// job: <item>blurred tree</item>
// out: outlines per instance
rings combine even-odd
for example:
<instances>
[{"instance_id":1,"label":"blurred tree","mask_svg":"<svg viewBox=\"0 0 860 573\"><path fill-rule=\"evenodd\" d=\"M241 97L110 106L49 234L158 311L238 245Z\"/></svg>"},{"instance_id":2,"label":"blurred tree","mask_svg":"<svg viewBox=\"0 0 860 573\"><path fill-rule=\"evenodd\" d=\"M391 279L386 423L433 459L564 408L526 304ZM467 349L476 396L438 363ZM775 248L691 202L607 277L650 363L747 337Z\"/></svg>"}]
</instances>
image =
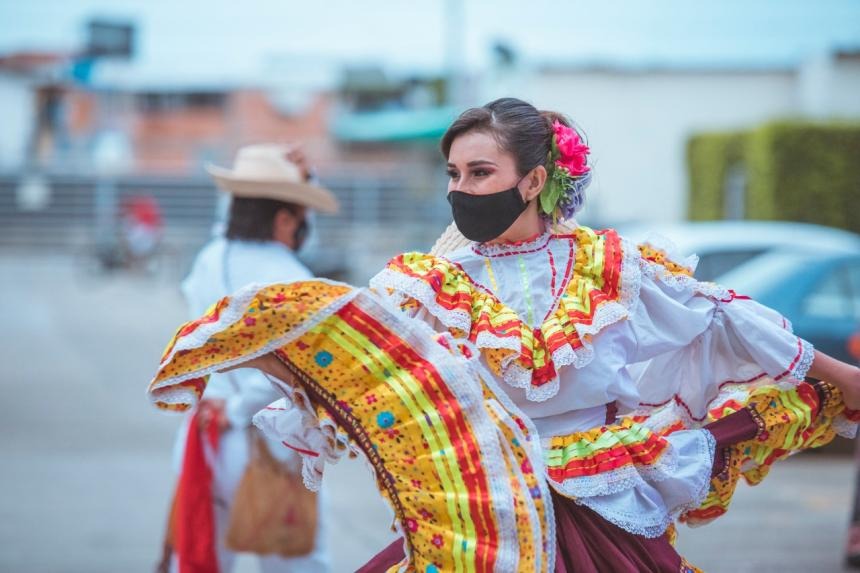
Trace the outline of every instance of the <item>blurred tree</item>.
<instances>
[{"instance_id":1,"label":"blurred tree","mask_svg":"<svg viewBox=\"0 0 860 573\"><path fill-rule=\"evenodd\" d=\"M730 215L733 187L738 184L737 173L742 173L743 215L749 219L772 219L815 223L860 232L860 145L860 123L817 123L798 121L779 121L766 124L748 132L696 134L688 141L687 158L690 188L689 217L694 220L722 219Z\"/></svg>"}]
</instances>

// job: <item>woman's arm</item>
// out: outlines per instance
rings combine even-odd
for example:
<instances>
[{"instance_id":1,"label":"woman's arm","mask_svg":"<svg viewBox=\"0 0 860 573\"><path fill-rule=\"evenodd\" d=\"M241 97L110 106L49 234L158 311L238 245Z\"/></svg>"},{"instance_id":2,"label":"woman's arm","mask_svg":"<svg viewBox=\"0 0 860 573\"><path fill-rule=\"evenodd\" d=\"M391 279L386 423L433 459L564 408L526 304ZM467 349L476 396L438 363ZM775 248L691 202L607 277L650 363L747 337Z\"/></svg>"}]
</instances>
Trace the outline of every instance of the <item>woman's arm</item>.
<instances>
[{"instance_id":1,"label":"woman's arm","mask_svg":"<svg viewBox=\"0 0 860 573\"><path fill-rule=\"evenodd\" d=\"M860 409L860 368L838 360L816 349L814 353L814 359L808 373L810 377L829 382L841 391L846 406L854 411ZM288 368L271 352L239 365L229 368L224 371L240 368L256 368L281 380L287 381L294 378Z\"/></svg>"},{"instance_id":2,"label":"woman's arm","mask_svg":"<svg viewBox=\"0 0 860 573\"><path fill-rule=\"evenodd\" d=\"M284 381L290 381L293 377L288 368L276 357L274 353L268 353L261 356L231 367L218 371L222 373L241 368L255 368L265 373Z\"/></svg>"},{"instance_id":3,"label":"woman's arm","mask_svg":"<svg viewBox=\"0 0 860 573\"><path fill-rule=\"evenodd\" d=\"M810 377L826 381L832 384L842 392L844 402L848 408L855 410L860 409L860 368L845 363L816 350L814 354L813 363L808 373Z\"/></svg>"}]
</instances>

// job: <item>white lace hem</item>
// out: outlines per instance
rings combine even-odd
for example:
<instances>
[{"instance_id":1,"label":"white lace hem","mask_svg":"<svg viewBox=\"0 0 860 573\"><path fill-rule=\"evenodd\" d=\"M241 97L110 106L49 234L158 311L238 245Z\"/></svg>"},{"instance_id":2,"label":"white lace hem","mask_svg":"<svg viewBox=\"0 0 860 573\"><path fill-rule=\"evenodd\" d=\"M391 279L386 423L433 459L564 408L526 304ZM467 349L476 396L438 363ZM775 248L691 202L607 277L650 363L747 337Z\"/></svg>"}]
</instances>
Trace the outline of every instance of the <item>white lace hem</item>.
<instances>
[{"instance_id":1,"label":"white lace hem","mask_svg":"<svg viewBox=\"0 0 860 573\"><path fill-rule=\"evenodd\" d=\"M568 479L562 482L551 482L555 489L569 497L582 498L611 495L622 491L640 487L651 481L661 481L676 473L678 469L678 454L670 447L658 463L651 467L643 466L626 466L619 469L590 476L586 476Z\"/></svg>"},{"instance_id":2,"label":"white lace hem","mask_svg":"<svg viewBox=\"0 0 860 573\"><path fill-rule=\"evenodd\" d=\"M278 338L272 340L256 351L215 365L190 371L182 375L166 378L156 383L154 379L147 392L152 402L158 403L194 405L197 398L196 394L184 388L165 390L165 389L185 381L206 376L212 373L236 366L273 351L300 337L347 304L359 294L359 290L351 287L350 291L336 299L320 310L312 317ZM219 320L206 326L207 335L204 339L197 331L179 340L168 356L162 362L162 366L170 362L179 350L198 348L206 343L210 336L227 328L241 318L257 291L264 287L260 285L249 285L239 291L236 296L232 297L227 308L223 310ZM349 286L334 281L315 279L317 281L340 286ZM245 291L252 291L249 296Z\"/></svg>"},{"instance_id":3,"label":"white lace hem","mask_svg":"<svg viewBox=\"0 0 860 573\"><path fill-rule=\"evenodd\" d=\"M700 506L709 492L716 442L712 434L706 430L694 430L697 434L695 458L699 460L699 466L692 477L677 477L679 467L662 467L651 475L640 471L638 479L634 478L627 482L619 482L606 494L577 497L560 488L554 481L551 486L564 495L574 498L577 503L588 507L610 522L631 533L650 538L658 537L664 534L668 526L686 511ZM650 499L655 505L649 507L645 505L631 509L630 495ZM669 505L666 499L670 492L676 493L680 488L689 493ZM680 469L689 470L689 463L684 463ZM687 482L679 488L672 482ZM671 435L666 438L671 441Z\"/></svg>"},{"instance_id":4,"label":"white lace hem","mask_svg":"<svg viewBox=\"0 0 860 573\"><path fill-rule=\"evenodd\" d=\"M264 287L260 284L254 283L245 286L231 296L227 307L222 310L218 321L200 326L190 334L179 339L169 353L161 360L161 365L169 363L178 352L199 347L203 345L214 334L238 321L243 315L248 305L255 296L259 290Z\"/></svg>"},{"instance_id":5,"label":"white lace hem","mask_svg":"<svg viewBox=\"0 0 860 573\"><path fill-rule=\"evenodd\" d=\"M383 296L388 295L389 301L399 305L407 297L414 298L447 328L454 328L466 333L470 332L471 324L471 316L467 313L462 311L445 309L435 301L436 294L430 286L418 278L407 276L391 269L384 269L369 280L369 287ZM393 294L387 294L389 290L394 291Z\"/></svg>"},{"instance_id":6,"label":"white lace hem","mask_svg":"<svg viewBox=\"0 0 860 573\"><path fill-rule=\"evenodd\" d=\"M731 294L729 290L715 283L699 281L691 276L680 274L674 274L669 271L663 266L640 257L640 265L642 276L657 280L679 292L690 291L721 301L725 301L731 299Z\"/></svg>"},{"instance_id":7,"label":"white lace hem","mask_svg":"<svg viewBox=\"0 0 860 573\"><path fill-rule=\"evenodd\" d=\"M795 366L789 370L789 375L796 380L803 381L812 365L814 360L814 348L812 344L807 341L799 338L801 348L799 360Z\"/></svg>"}]
</instances>

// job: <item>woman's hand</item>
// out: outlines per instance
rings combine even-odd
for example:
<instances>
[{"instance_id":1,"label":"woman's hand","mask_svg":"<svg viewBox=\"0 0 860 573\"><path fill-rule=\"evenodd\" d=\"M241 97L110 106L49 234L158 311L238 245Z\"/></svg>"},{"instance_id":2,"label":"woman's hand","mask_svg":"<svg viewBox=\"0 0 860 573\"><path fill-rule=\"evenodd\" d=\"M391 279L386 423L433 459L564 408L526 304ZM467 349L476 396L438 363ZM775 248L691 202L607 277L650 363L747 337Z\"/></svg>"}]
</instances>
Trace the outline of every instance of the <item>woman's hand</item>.
<instances>
[{"instance_id":1,"label":"woman's hand","mask_svg":"<svg viewBox=\"0 0 860 573\"><path fill-rule=\"evenodd\" d=\"M263 372L280 380L287 382L293 379L293 375L281 360L273 353L268 353L234 366L217 371L221 373L240 368L255 368Z\"/></svg>"},{"instance_id":2,"label":"woman's hand","mask_svg":"<svg viewBox=\"0 0 860 573\"><path fill-rule=\"evenodd\" d=\"M269 374L275 375L275 371L278 366L283 366L273 353L268 353L241 363L218 371L219 373L223 373L242 368L255 368Z\"/></svg>"},{"instance_id":3,"label":"woman's hand","mask_svg":"<svg viewBox=\"0 0 860 573\"><path fill-rule=\"evenodd\" d=\"M848 374L843 387L839 387L842 393L844 402L849 409L856 410L860 410L860 368L853 367L853 372Z\"/></svg>"},{"instance_id":4,"label":"woman's hand","mask_svg":"<svg viewBox=\"0 0 860 573\"><path fill-rule=\"evenodd\" d=\"M830 383L841 391L846 407L853 410L860 410L860 368L840 361L816 350L813 363L808 373L809 376Z\"/></svg>"}]
</instances>

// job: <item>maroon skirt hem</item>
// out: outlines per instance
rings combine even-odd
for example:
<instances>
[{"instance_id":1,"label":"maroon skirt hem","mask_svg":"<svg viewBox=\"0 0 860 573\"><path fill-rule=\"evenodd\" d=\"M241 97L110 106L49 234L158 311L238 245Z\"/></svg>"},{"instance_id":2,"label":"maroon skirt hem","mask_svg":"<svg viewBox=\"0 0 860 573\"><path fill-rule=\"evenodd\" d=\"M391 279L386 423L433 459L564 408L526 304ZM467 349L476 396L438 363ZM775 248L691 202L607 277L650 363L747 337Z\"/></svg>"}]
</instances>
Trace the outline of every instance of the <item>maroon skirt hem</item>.
<instances>
[{"instance_id":1,"label":"maroon skirt hem","mask_svg":"<svg viewBox=\"0 0 860 573\"><path fill-rule=\"evenodd\" d=\"M556 492L551 488L555 518L557 547L555 573L676 573L690 569L675 549L667 535L654 538L649 538L631 533L611 523L595 512ZM741 410L705 427L714 435L716 442L716 452L713 471L718 474L724 463L722 452L728 446L754 437L759 429L749 411ZM383 572L402 561L405 555L402 538L396 540L359 569L358 573L374 573Z\"/></svg>"}]
</instances>

